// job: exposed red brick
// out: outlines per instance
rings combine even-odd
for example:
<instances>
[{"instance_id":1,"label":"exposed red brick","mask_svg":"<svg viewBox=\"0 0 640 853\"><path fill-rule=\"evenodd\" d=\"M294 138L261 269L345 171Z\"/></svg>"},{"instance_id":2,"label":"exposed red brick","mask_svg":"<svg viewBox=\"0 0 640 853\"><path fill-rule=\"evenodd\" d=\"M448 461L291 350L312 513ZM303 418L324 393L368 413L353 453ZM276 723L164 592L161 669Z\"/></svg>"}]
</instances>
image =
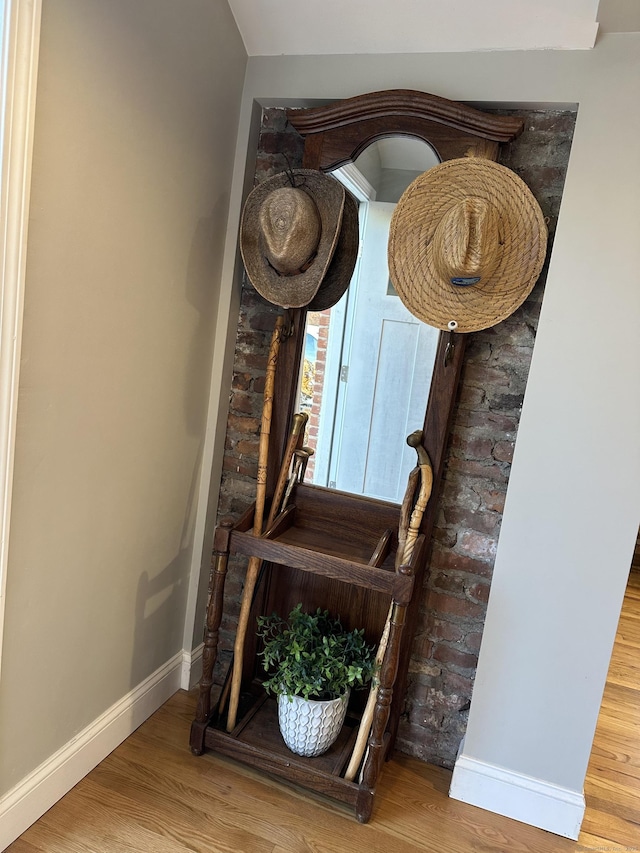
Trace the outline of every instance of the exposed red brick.
<instances>
[{"instance_id":1,"label":"exposed red brick","mask_svg":"<svg viewBox=\"0 0 640 853\"><path fill-rule=\"evenodd\" d=\"M455 546L457 539L457 533L455 531L438 526L433 530L433 538L443 546L451 548Z\"/></svg>"},{"instance_id":2,"label":"exposed red brick","mask_svg":"<svg viewBox=\"0 0 640 853\"><path fill-rule=\"evenodd\" d=\"M518 412L519 415L522 405L524 393L524 382L522 382L521 390L513 389L519 393L502 394L497 393L497 389L491 389L486 395L487 400L490 407L496 409L511 412Z\"/></svg>"},{"instance_id":3,"label":"exposed red brick","mask_svg":"<svg viewBox=\"0 0 640 853\"><path fill-rule=\"evenodd\" d=\"M462 641L465 636L464 630L456 623L439 619L434 616L432 620L430 631L430 635L433 640L443 640L455 643Z\"/></svg>"},{"instance_id":4,"label":"exposed red brick","mask_svg":"<svg viewBox=\"0 0 640 853\"><path fill-rule=\"evenodd\" d=\"M435 547L432 552L431 567L446 570L455 570L464 572L481 577L491 577L493 570L493 562L479 559L458 553L450 549L443 549L439 547Z\"/></svg>"},{"instance_id":5,"label":"exposed red brick","mask_svg":"<svg viewBox=\"0 0 640 853\"><path fill-rule=\"evenodd\" d=\"M433 655L436 660L457 666L463 669L475 669L477 662L477 655L468 653L457 649L455 647L437 643L434 647Z\"/></svg>"},{"instance_id":6,"label":"exposed red brick","mask_svg":"<svg viewBox=\"0 0 640 853\"><path fill-rule=\"evenodd\" d=\"M518 419L513 416L506 415L498 412L488 411L459 410L456 415L456 425L467 427L477 427L492 435L508 433L517 431Z\"/></svg>"},{"instance_id":7,"label":"exposed red brick","mask_svg":"<svg viewBox=\"0 0 640 853\"><path fill-rule=\"evenodd\" d=\"M257 477L257 462L253 459L242 460L232 457L225 457L223 461L223 466L225 470L234 472L246 477Z\"/></svg>"},{"instance_id":8,"label":"exposed red brick","mask_svg":"<svg viewBox=\"0 0 640 853\"><path fill-rule=\"evenodd\" d=\"M452 506L444 508L444 515L447 523L450 524L489 534L495 532L499 525L501 520L501 515L493 512L473 511L468 510L463 507Z\"/></svg>"},{"instance_id":9,"label":"exposed red brick","mask_svg":"<svg viewBox=\"0 0 640 853\"><path fill-rule=\"evenodd\" d=\"M237 390L246 391L251 387L252 378L251 373L235 373L232 380L232 388Z\"/></svg>"},{"instance_id":10,"label":"exposed red brick","mask_svg":"<svg viewBox=\"0 0 640 853\"><path fill-rule=\"evenodd\" d=\"M493 457L499 461L512 462L514 449L514 442L506 441L501 441L496 443L493 449Z\"/></svg>"},{"instance_id":11,"label":"exposed red brick","mask_svg":"<svg viewBox=\"0 0 640 853\"><path fill-rule=\"evenodd\" d=\"M459 598L431 591L429 594L428 604L434 611L438 613L461 617L468 620L483 618L485 611L484 605L465 598Z\"/></svg>"},{"instance_id":12,"label":"exposed red brick","mask_svg":"<svg viewBox=\"0 0 640 853\"><path fill-rule=\"evenodd\" d=\"M457 546L462 552L475 557L494 560L497 546L497 540L492 537L473 531L465 531L458 540Z\"/></svg>"},{"instance_id":13,"label":"exposed red brick","mask_svg":"<svg viewBox=\"0 0 640 853\"><path fill-rule=\"evenodd\" d=\"M236 443L235 448L237 454L242 455L254 456L257 459L259 444L258 437L254 438L243 438Z\"/></svg>"},{"instance_id":14,"label":"exposed red brick","mask_svg":"<svg viewBox=\"0 0 640 853\"><path fill-rule=\"evenodd\" d=\"M480 649L482 634L479 632L471 632L466 635L464 642L465 647L471 651L478 653Z\"/></svg>"},{"instance_id":15,"label":"exposed red brick","mask_svg":"<svg viewBox=\"0 0 640 853\"><path fill-rule=\"evenodd\" d=\"M506 492L494 490L482 489L478 489L478 493L483 503L487 510L494 511L498 513L503 513L505 501L506 496Z\"/></svg>"},{"instance_id":16,"label":"exposed red brick","mask_svg":"<svg viewBox=\"0 0 640 853\"><path fill-rule=\"evenodd\" d=\"M435 589L461 595L464 594L465 588L465 581L463 576L440 573L435 573L431 578L431 583Z\"/></svg>"},{"instance_id":17,"label":"exposed red brick","mask_svg":"<svg viewBox=\"0 0 640 853\"><path fill-rule=\"evenodd\" d=\"M486 362L491 358L493 351L492 345L487 340L483 340L480 336L476 335L470 337L465 354L465 364L481 362Z\"/></svg>"},{"instance_id":18,"label":"exposed red brick","mask_svg":"<svg viewBox=\"0 0 640 853\"><path fill-rule=\"evenodd\" d=\"M465 366L464 377L465 383L475 386L479 386L484 389L488 387L510 386L510 375L506 370L479 364L468 364Z\"/></svg>"},{"instance_id":19,"label":"exposed red brick","mask_svg":"<svg viewBox=\"0 0 640 853\"><path fill-rule=\"evenodd\" d=\"M496 356L502 360L508 362L511 368L515 369L519 367L528 370L531 359L531 346L518 346L511 344L505 344L496 350Z\"/></svg>"},{"instance_id":20,"label":"exposed red brick","mask_svg":"<svg viewBox=\"0 0 640 853\"><path fill-rule=\"evenodd\" d=\"M415 636L412 648L413 655L423 659L427 659L431 658L433 649L433 644L426 634L422 634Z\"/></svg>"},{"instance_id":21,"label":"exposed red brick","mask_svg":"<svg viewBox=\"0 0 640 853\"><path fill-rule=\"evenodd\" d=\"M440 501L443 506L457 506L469 510L476 510L480 508L481 504L481 500L476 490L470 484L458 481L445 480Z\"/></svg>"},{"instance_id":22,"label":"exposed red brick","mask_svg":"<svg viewBox=\"0 0 640 853\"><path fill-rule=\"evenodd\" d=\"M470 597L475 600L486 604L489 597L490 585L485 582L476 582L476 583L469 585L465 588L465 593Z\"/></svg>"},{"instance_id":23,"label":"exposed red brick","mask_svg":"<svg viewBox=\"0 0 640 853\"><path fill-rule=\"evenodd\" d=\"M470 435L466 433L455 432L452 441L452 446L467 459L487 459L491 457L494 444L492 439Z\"/></svg>"},{"instance_id":24,"label":"exposed red brick","mask_svg":"<svg viewBox=\"0 0 640 853\"><path fill-rule=\"evenodd\" d=\"M479 408L484 404L486 395L482 388L469 386L463 384L459 393L459 406L462 408L468 408L472 409Z\"/></svg>"},{"instance_id":25,"label":"exposed red brick","mask_svg":"<svg viewBox=\"0 0 640 853\"><path fill-rule=\"evenodd\" d=\"M462 697L454 693L445 693L440 689L432 685L418 684L412 697L413 701L413 709L414 713L424 720L425 716L431 713L438 715L443 711L459 710L461 706L465 703L466 697Z\"/></svg>"},{"instance_id":26,"label":"exposed red brick","mask_svg":"<svg viewBox=\"0 0 640 853\"><path fill-rule=\"evenodd\" d=\"M435 679L428 679L427 682L417 679L416 679L412 685L412 703L414 707L419 707L425 710L428 703L428 699L433 693L435 688L433 683Z\"/></svg>"},{"instance_id":27,"label":"exposed red brick","mask_svg":"<svg viewBox=\"0 0 640 853\"><path fill-rule=\"evenodd\" d=\"M468 698L470 697L473 689L473 678L469 676L453 672L449 670L445 670L442 675L441 682L444 692L452 692Z\"/></svg>"},{"instance_id":28,"label":"exposed red brick","mask_svg":"<svg viewBox=\"0 0 640 853\"><path fill-rule=\"evenodd\" d=\"M470 460L452 457L448 461L448 467L449 471L454 471L457 475L462 477L483 478L494 481L498 483L506 482L507 478L507 473L497 461L487 463L477 460Z\"/></svg>"},{"instance_id":29,"label":"exposed red brick","mask_svg":"<svg viewBox=\"0 0 640 853\"><path fill-rule=\"evenodd\" d=\"M274 328L276 318L278 313L275 309L270 311L264 310L257 311L249 316L249 323L251 328L255 330L267 331L271 334Z\"/></svg>"},{"instance_id":30,"label":"exposed red brick","mask_svg":"<svg viewBox=\"0 0 640 853\"><path fill-rule=\"evenodd\" d=\"M233 411L250 414L254 411L256 405L255 396L239 392L233 395L231 403L231 407Z\"/></svg>"},{"instance_id":31,"label":"exposed red brick","mask_svg":"<svg viewBox=\"0 0 640 853\"><path fill-rule=\"evenodd\" d=\"M230 414L228 418L228 428L247 434L257 433L259 431L261 420L258 418L246 417Z\"/></svg>"},{"instance_id":32,"label":"exposed red brick","mask_svg":"<svg viewBox=\"0 0 640 853\"><path fill-rule=\"evenodd\" d=\"M249 351L241 352L237 351L238 360L237 361L237 367L242 370L249 370L264 371L266 366L266 355L260 352L256 353Z\"/></svg>"}]
</instances>

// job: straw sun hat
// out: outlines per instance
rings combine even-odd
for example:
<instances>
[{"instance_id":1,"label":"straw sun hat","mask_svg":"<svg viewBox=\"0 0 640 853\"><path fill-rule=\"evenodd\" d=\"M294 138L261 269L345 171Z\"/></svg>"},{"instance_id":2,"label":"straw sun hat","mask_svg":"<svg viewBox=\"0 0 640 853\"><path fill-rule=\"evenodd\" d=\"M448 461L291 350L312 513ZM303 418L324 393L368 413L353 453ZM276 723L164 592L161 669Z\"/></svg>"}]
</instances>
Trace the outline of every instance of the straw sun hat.
<instances>
[{"instance_id":1,"label":"straw sun hat","mask_svg":"<svg viewBox=\"0 0 640 853\"><path fill-rule=\"evenodd\" d=\"M249 279L257 291L270 302L288 308L299 308L313 303L314 310L323 310L338 300L348 285L356 260L358 244L357 205L338 181L316 170L297 169L278 174L262 182L249 195L244 206L240 230L240 249Z\"/></svg>"},{"instance_id":2,"label":"straw sun hat","mask_svg":"<svg viewBox=\"0 0 640 853\"><path fill-rule=\"evenodd\" d=\"M540 274L546 253L547 231L542 212L530 189L514 172L492 161L480 158L462 158L443 162L415 179L398 202L391 221L388 254L390 277L402 302L416 316L433 327L464 332L478 331L499 323L515 311L527 297Z\"/></svg>"}]
</instances>

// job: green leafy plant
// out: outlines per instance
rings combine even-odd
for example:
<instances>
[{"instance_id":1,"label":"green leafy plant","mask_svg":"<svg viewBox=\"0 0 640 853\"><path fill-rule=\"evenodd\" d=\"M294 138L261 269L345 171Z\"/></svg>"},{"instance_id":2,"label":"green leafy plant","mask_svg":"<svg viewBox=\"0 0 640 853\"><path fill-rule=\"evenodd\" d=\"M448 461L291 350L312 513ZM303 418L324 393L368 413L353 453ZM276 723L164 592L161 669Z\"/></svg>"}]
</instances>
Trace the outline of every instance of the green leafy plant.
<instances>
[{"instance_id":1,"label":"green leafy plant","mask_svg":"<svg viewBox=\"0 0 640 853\"><path fill-rule=\"evenodd\" d=\"M286 620L275 614L258 618L258 635L265 643L261 653L264 669L271 675L263 684L269 692L318 700L333 699L343 695L347 688L363 686L371 679L375 668L375 650L364 642L364 630L345 631L339 619L330 618L328 612L319 609L313 614L304 613L300 603L291 612Z\"/></svg>"}]
</instances>

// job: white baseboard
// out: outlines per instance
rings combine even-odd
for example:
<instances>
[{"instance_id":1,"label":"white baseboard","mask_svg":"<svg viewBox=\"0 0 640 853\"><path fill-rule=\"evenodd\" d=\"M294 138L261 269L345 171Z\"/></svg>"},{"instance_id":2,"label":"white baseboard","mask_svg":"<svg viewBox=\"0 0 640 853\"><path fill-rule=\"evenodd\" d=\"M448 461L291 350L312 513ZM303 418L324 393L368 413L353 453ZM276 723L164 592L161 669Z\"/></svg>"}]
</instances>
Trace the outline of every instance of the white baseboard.
<instances>
[{"instance_id":1,"label":"white baseboard","mask_svg":"<svg viewBox=\"0 0 640 853\"><path fill-rule=\"evenodd\" d=\"M202 664L204 643L202 643L190 652L183 650L182 655L181 688L188 691L197 685L202 675Z\"/></svg>"},{"instance_id":2,"label":"white baseboard","mask_svg":"<svg viewBox=\"0 0 640 853\"><path fill-rule=\"evenodd\" d=\"M32 772L0 799L0 850L3 850L29 827L123 741L181 687L183 652L179 652Z\"/></svg>"},{"instance_id":3,"label":"white baseboard","mask_svg":"<svg viewBox=\"0 0 640 853\"><path fill-rule=\"evenodd\" d=\"M449 795L455 799L574 840L578 838L585 810L585 800L583 795L574 791L465 756L460 754L455 765Z\"/></svg>"}]
</instances>

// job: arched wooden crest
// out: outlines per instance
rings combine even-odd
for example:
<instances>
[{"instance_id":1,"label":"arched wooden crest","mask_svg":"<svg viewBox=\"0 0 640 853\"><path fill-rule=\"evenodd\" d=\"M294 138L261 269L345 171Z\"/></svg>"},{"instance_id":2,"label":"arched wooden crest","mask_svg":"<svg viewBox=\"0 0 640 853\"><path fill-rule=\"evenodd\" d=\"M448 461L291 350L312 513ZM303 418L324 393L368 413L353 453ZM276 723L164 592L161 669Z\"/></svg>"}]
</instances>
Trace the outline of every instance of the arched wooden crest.
<instances>
[{"instance_id":1,"label":"arched wooden crest","mask_svg":"<svg viewBox=\"0 0 640 853\"><path fill-rule=\"evenodd\" d=\"M374 140L390 136L404 135L419 138L434 148L441 161L464 156L477 156L496 159L499 143L511 141L523 131L523 120L517 117L488 114L474 108L433 95L416 91L399 89L371 93L310 109L291 109L287 111L288 120L305 139L304 167L325 170L333 169L353 160Z\"/></svg>"}]
</instances>

